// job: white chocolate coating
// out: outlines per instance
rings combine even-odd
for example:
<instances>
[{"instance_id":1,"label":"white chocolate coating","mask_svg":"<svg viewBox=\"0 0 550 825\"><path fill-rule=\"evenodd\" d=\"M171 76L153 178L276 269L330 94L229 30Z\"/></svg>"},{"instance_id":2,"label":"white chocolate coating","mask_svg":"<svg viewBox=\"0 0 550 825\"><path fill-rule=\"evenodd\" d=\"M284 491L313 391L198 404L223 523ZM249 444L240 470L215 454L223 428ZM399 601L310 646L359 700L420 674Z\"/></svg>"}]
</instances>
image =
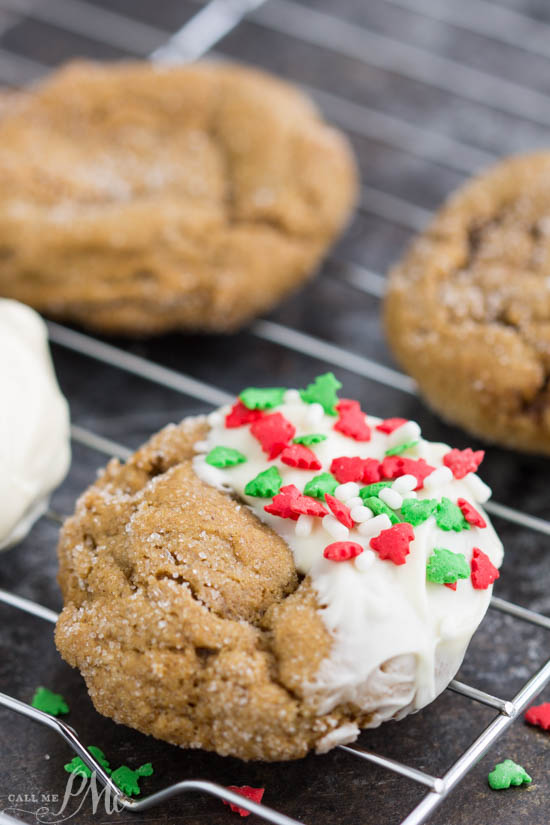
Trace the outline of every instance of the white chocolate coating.
<instances>
[{"instance_id":1,"label":"white chocolate coating","mask_svg":"<svg viewBox=\"0 0 550 825\"><path fill-rule=\"evenodd\" d=\"M488 608L492 589L474 590L470 578L459 580L456 591L426 580L426 564L435 547L463 554L470 565L474 546L480 548L497 567L502 562L502 545L474 493L479 489L482 498L486 493L472 473L458 481L442 462L450 446L423 440L414 421L400 428L402 433L388 435L375 429L380 419L366 417L373 434L370 441L358 442L333 430L337 419L324 413L318 404L304 404L293 391L287 393L283 404L268 412L280 412L296 427L296 434L323 433L329 438L310 447L322 464L322 470L309 471L288 467L277 458L270 462L248 426L226 429L223 420L230 407L224 408L209 418L211 428L206 441L200 444L194 463L196 474L207 483L232 492L248 504L254 513L283 537L292 551L298 571L309 576L317 593L323 622L334 640L329 657L323 661L313 682L302 687L317 705L319 713L326 713L340 703L351 702L372 715L371 728L390 718L399 718L428 704L444 689L459 668L469 641ZM383 459L387 450L411 440L411 434L420 440L403 454L408 458L423 458L436 469L426 486L414 493L410 475L395 481L396 489L384 497L389 507L398 507L403 498L466 498L487 521L487 527L452 532L439 529L434 516L416 527L405 564L395 565L370 549L371 538L390 526L388 515L373 516L358 510L358 523L348 530L333 517L285 519L266 513L263 507L272 500L244 495L245 484L271 465L277 466L285 485L295 484L301 492L309 479L329 470L333 458L344 456ZM345 539L363 545L364 552L351 561L335 562L322 557L324 548L334 541L337 531ZM217 445L238 449L247 459L246 463L220 470L205 463L205 453ZM356 498L358 490L351 484L336 489L338 498L351 500L354 508L360 508Z\"/></svg>"},{"instance_id":2,"label":"white chocolate coating","mask_svg":"<svg viewBox=\"0 0 550 825\"><path fill-rule=\"evenodd\" d=\"M70 458L68 406L58 387L49 352L45 325L38 314L31 309L15 301L0 299L0 378L2 390L2 401L0 405L0 460L2 467L0 478L0 549L4 549L21 540L47 508L49 494L63 479L68 469Z\"/></svg>"}]
</instances>

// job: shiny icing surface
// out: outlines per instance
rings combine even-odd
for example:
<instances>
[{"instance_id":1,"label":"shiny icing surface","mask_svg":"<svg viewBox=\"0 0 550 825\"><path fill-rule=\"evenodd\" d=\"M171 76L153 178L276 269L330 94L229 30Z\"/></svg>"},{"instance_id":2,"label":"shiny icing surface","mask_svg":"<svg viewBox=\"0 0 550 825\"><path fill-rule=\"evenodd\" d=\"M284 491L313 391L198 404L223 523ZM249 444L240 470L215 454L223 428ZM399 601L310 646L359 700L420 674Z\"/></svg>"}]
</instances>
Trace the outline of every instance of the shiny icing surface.
<instances>
[{"instance_id":1,"label":"shiny icing surface","mask_svg":"<svg viewBox=\"0 0 550 825\"><path fill-rule=\"evenodd\" d=\"M0 374L2 390L2 402L0 406L0 458L3 469L0 479L0 550L21 540L30 529L33 523L47 508L49 494L63 479L67 471L70 459L68 406L58 387L49 352L45 325L37 313L23 305L11 300L0 299Z\"/></svg>"},{"instance_id":2,"label":"shiny icing surface","mask_svg":"<svg viewBox=\"0 0 550 825\"><path fill-rule=\"evenodd\" d=\"M436 547L463 554L469 566L475 546L484 552L497 568L502 562L502 545L481 506L491 492L473 471L458 480L442 461L450 446L423 440L417 423L409 422L389 435L376 429L381 419L365 416L372 433L369 441L357 441L333 429L338 418L326 414L319 403L304 403L297 391L288 390L279 406L265 413L279 412L296 428L296 435L323 434L327 439L310 446L323 468L309 471L285 465L278 457L270 460L248 425L227 429L224 420L231 407L219 409L209 417L210 429L206 440L196 445L195 471L202 480L240 498L288 543L299 571L309 576L318 596L320 615L333 640L330 656L323 661L313 682L303 688L317 702L320 714L349 701L371 715L370 727L392 717L396 719L431 702L455 675L471 637L487 609L493 587L475 590L470 577L458 581L456 590L427 580L426 565ZM388 450L417 441L402 453L403 457L426 460L435 470L415 493L410 491L414 483L409 476L395 479L383 499L399 517L402 498L468 500L488 524L483 528L474 526L458 531L440 529L433 514L415 529L406 563L398 565L383 559L371 548L371 539L391 526L388 517L367 513L358 492L364 484L342 484L333 493L349 506L355 522L350 530L332 516L283 518L264 511L272 499L245 495L246 483L271 466L277 466L283 485L294 484L301 491L311 478L328 471L334 458L346 456L383 460ZM357 542L364 550L356 558L338 563L323 556L324 549L336 540ZM205 457L217 445L235 449L247 457L243 463L223 468L210 466ZM346 742L353 737L348 730Z\"/></svg>"}]
</instances>

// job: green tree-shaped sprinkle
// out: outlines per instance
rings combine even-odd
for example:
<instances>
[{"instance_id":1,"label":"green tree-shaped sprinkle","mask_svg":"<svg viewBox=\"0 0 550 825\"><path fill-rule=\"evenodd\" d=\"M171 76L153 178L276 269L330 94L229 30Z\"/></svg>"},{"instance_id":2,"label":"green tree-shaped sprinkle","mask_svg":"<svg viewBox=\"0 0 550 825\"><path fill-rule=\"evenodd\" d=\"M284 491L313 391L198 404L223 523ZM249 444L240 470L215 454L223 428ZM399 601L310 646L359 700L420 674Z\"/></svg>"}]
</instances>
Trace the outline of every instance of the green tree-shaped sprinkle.
<instances>
[{"instance_id":1,"label":"green tree-shaped sprinkle","mask_svg":"<svg viewBox=\"0 0 550 825\"><path fill-rule=\"evenodd\" d=\"M317 403L321 404L325 413L332 416L336 416L337 412L335 406L338 401L337 390L341 388L342 384L336 378L331 371L315 378L313 383L309 384L306 388L300 391L300 395L303 401L310 404Z\"/></svg>"},{"instance_id":2,"label":"green tree-shaped sprinkle","mask_svg":"<svg viewBox=\"0 0 550 825\"><path fill-rule=\"evenodd\" d=\"M363 504L371 510L376 515L386 514L394 525L402 521L401 520L394 510L393 510L384 502L376 496L371 496L363 498Z\"/></svg>"},{"instance_id":3,"label":"green tree-shaped sprinkle","mask_svg":"<svg viewBox=\"0 0 550 825\"><path fill-rule=\"evenodd\" d=\"M531 783L532 779L522 766L514 762L510 759L507 759L502 762L497 764L493 770L488 774L488 784L494 790L508 789L511 785L518 786Z\"/></svg>"},{"instance_id":4,"label":"green tree-shaped sprinkle","mask_svg":"<svg viewBox=\"0 0 550 825\"><path fill-rule=\"evenodd\" d=\"M242 403L249 409L261 409L259 410L271 409L282 404L286 388L259 388L251 387L242 391L239 396Z\"/></svg>"},{"instance_id":5,"label":"green tree-shaped sprinkle","mask_svg":"<svg viewBox=\"0 0 550 825\"><path fill-rule=\"evenodd\" d=\"M139 785L139 779L145 776L149 776L153 774L153 768L151 763L146 763L136 770L132 770L126 766L122 766L118 768L112 773L111 778L124 794L130 796L135 795L139 795L141 792Z\"/></svg>"},{"instance_id":6,"label":"green tree-shaped sprinkle","mask_svg":"<svg viewBox=\"0 0 550 825\"><path fill-rule=\"evenodd\" d=\"M385 456L392 456L399 455L416 446L420 442L417 440L413 440L408 442L398 445L385 451Z\"/></svg>"},{"instance_id":7,"label":"green tree-shaped sprinkle","mask_svg":"<svg viewBox=\"0 0 550 825\"><path fill-rule=\"evenodd\" d=\"M404 520L414 526L418 526L427 520L434 512L438 503L436 499L418 499L408 498L403 501L401 509L401 513Z\"/></svg>"},{"instance_id":8,"label":"green tree-shaped sprinkle","mask_svg":"<svg viewBox=\"0 0 550 825\"><path fill-rule=\"evenodd\" d=\"M270 468L260 473L246 484L244 491L246 495L264 498L271 498L277 494L282 484L282 478L277 467L271 466Z\"/></svg>"},{"instance_id":9,"label":"green tree-shaped sprinkle","mask_svg":"<svg viewBox=\"0 0 550 825\"><path fill-rule=\"evenodd\" d=\"M460 579L468 578L470 574L470 569L468 564L464 555L459 553L455 553L445 548L434 548L433 552L428 561L427 568L427 580L434 583L443 584L448 584L453 583Z\"/></svg>"},{"instance_id":10,"label":"green tree-shaped sprinkle","mask_svg":"<svg viewBox=\"0 0 550 825\"><path fill-rule=\"evenodd\" d=\"M91 777L92 771L79 756L75 756L70 762L64 765L64 769L66 772ZM101 749L92 745L87 748L87 749L103 768L107 774L111 774L109 763Z\"/></svg>"},{"instance_id":11,"label":"green tree-shaped sprinkle","mask_svg":"<svg viewBox=\"0 0 550 825\"><path fill-rule=\"evenodd\" d=\"M326 472L316 476L306 483L304 490L304 494L324 501L326 492L333 496L335 489L339 486L339 482L330 473Z\"/></svg>"},{"instance_id":12,"label":"green tree-shaped sprinkle","mask_svg":"<svg viewBox=\"0 0 550 825\"><path fill-rule=\"evenodd\" d=\"M448 498L443 497L437 506L435 518L437 525L441 530L459 532L464 529L470 529L470 526L464 517L459 507Z\"/></svg>"},{"instance_id":13,"label":"green tree-shaped sprinkle","mask_svg":"<svg viewBox=\"0 0 550 825\"><path fill-rule=\"evenodd\" d=\"M206 463L219 468L226 468L238 465L247 461L247 457L237 450L229 447L221 446L216 446L208 453L205 459Z\"/></svg>"},{"instance_id":14,"label":"green tree-shaped sprinkle","mask_svg":"<svg viewBox=\"0 0 550 825\"><path fill-rule=\"evenodd\" d=\"M374 496L378 497L381 490L392 486L393 481L382 481L369 484L361 488L359 492L360 497L364 500L369 497Z\"/></svg>"},{"instance_id":15,"label":"green tree-shaped sprinkle","mask_svg":"<svg viewBox=\"0 0 550 825\"><path fill-rule=\"evenodd\" d=\"M44 687L37 687L31 703L32 707L54 716L69 713L69 707L61 694L55 693Z\"/></svg>"},{"instance_id":16,"label":"green tree-shaped sprinkle","mask_svg":"<svg viewBox=\"0 0 550 825\"><path fill-rule=\"evenodd\" d=\"M293 443L302 444L306 446L314 445L322 442L326 440L328 436L324 434L318 433L306 434L308 435L297 436L293 439Z\"/></svg>"}]
</instances>

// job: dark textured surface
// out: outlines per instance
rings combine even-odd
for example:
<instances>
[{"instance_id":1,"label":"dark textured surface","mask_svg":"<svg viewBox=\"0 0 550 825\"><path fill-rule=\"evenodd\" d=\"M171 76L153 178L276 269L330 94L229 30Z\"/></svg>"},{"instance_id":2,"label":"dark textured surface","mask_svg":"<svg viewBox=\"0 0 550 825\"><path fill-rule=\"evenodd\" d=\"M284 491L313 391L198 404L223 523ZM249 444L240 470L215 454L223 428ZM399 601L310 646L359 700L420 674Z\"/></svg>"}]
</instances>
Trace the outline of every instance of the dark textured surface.
<instances>
[{"instance_id":1,"label":"dark textured surface","mask_svg":"<svg viewBox=\"0 0 550 825\"><path fill-rule=\"evenodd\" d=\"M27 702L39 683L64 693L72 709L68 719L87 743L102 746L113 764L153 762L156 774L142 783L147 792L182 778L207 778L225 784L265 785L265 802L311 825L384 825L399 822L425 794L421 787L339 752L282 765L247 764L198 752L179 750L112 723L94 713L79 675L68 668L55 652L50 624L0 605L0 689ZM368 61L351 60L247 21L221 43L217 51L246 60L400 118L423 129L450 136L495 155L546 145L547 129L369 65ZM548 735L517 722L431 818L438 825L546 825L550 817ZM54 356L62 388L70 399L74 422L133 447L167 422L207 409L202 403L55 347ZM262 341L247 331L226 339L174 336L149 342L121 342L125 348L236 394L244 384L269 383L301 386L329 364ZM312 0L307 4L405 42L549 93L548 60L382 2ZM381 334L378 300L344 283L342 266L328 262L317 280L276 310L272 319L387 364L393 364ZM370 748L440 776L493 717L493 712L446 691L434 704L414 717L362 734L360 743ZM458 678L508 699L544 661L550 648L548 634L491 610L470 648ZM70 749L51 732L0 709L0 810L8 806L8 794L64 793L63 764L71 758ZM415 158L413 154L352 134L366 183L432 209L462 178L454 169ZM496 520L508 551L496 594L550 614L548 538ZM0 557L0 586L58 610L61 604L56 582L56 526L42 519L23 543ZM549 518L548 462L494 448L484 463L484 476L494 488L494 499ZM77 54L105 58L134 54L130 36L125 51L101 44L93 34L77 36L45 21L23 20L4 34L0 46L50 66ZM418 399L339 369L347 396L358 397L373 414L406 416L419 420L427 437L478 447L463 432L444 426ZM339 259L355 261L382 273L400 253L410 233L386 221L364 213L357 217L338 249ZM163 825L222 825L239 820L215 799L185 795L137 817L137 821ZM198 7L197 3L102 0L97 4L168 32L180 26ZM76 445L71 473L54 497L53 507L63 513L71 512L76 495L92 480L103 457ZM521 762L535 779L532 787L496 794L487 790L486 773L505 756ZM502 0L502 6L525 12L548 24L550 9L542 0ZM88 800L72 820L80 824L136 821L131 814L107 816L101 808L94 817ZM17 804L20 819L34 823L38 802ZM35 0L46 13L49 0Z\"/></svg>"}]
</instances>

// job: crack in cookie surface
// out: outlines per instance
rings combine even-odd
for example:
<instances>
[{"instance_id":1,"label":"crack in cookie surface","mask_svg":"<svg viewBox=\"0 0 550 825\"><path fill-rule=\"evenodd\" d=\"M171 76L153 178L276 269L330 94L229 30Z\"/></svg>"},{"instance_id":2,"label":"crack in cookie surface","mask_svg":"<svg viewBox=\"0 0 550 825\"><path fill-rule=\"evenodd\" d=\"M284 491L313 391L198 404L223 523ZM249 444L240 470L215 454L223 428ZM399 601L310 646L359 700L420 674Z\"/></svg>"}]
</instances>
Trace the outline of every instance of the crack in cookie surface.
<instances>
[{"instance_id":1,"label":"crack in cookie surface","mask_svg":"<svg viewBox=\"0 0 550 825\"><path fill-rule=\"evenodd\" d=\"M61 654L82 672L97 710L119 721L172 742L248 758L281 759L302 756L349 712L344 709L319 719L313 706L304 701L299 686L312 675L331 643L319 618L307 580L300 584L290 552L282 540L233 499L202 484L191 471L192 444L205 433L204 422L195 420L163 431L124 465L112 460L96 484L80 498L75 515L65 525L60 545L60 579L65 605L55 635ZM300 621L294 629L294 650L285 643L286 631L298 613ZM170 541L170 532L178 535L178 542ZM209 520L216 525L214 533L209 532Z\"/></svg>"}]
</instances>

